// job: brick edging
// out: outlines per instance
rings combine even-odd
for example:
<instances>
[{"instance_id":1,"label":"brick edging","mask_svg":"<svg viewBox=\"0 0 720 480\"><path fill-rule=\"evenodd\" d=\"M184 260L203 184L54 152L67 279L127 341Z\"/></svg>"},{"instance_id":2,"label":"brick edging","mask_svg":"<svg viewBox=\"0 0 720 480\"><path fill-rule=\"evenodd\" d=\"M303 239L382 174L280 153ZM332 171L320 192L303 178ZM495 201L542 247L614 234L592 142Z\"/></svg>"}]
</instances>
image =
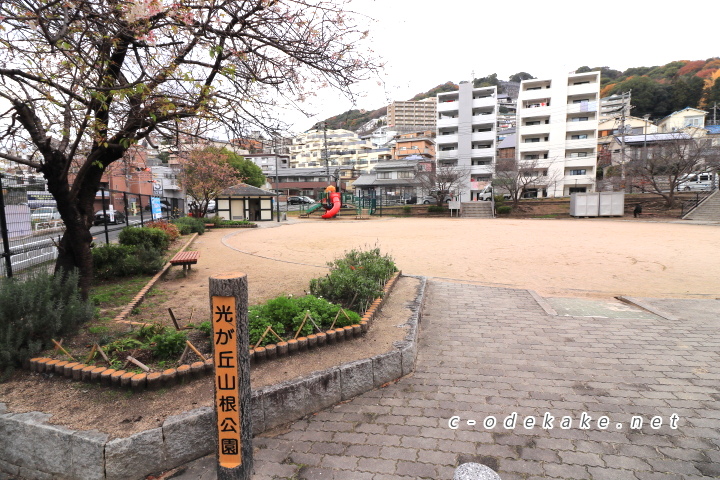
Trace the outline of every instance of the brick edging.
<instances>
[{"instance_id":1,"label":"brick edging","mask_svg":"<svg viewBox=\"0 0 720 480\"><path fill-rule=\"evenodd\" d=\"M168 470L211 453L214 448L213 442L214 412L211 407L204 407L167 418L160 427L145 431L123 438L109 439L109 435L96 431L74 431L64 427L47 424L50 414L35 412L19 414L7 413L5 405L0 402L0 438L12 438L13 442L0 442L0 471L25 478L56 476L74 480L124 480L128 478L141 478L162 470ZM416 297L411 307L412 313L406 323L408 331L403 341L394 342L390 351L373 357L348 363L253 391L251 399L253 435L298 419L384 385L412 372L416 362L421 311L427 282L425 277L413 277L421 280ZM38 451L57 454L36 455Z\"/></svg>"}]
</instances>

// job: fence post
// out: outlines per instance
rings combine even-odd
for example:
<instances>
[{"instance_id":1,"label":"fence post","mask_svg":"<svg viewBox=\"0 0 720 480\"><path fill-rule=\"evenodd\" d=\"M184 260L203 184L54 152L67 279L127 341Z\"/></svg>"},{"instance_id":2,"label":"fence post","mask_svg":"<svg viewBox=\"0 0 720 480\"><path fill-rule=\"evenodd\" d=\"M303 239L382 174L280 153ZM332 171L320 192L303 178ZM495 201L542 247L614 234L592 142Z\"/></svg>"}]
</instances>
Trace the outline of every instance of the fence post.
<instances>
[{"instance_id":1,"label":"fence post","mask_svg":"<svg viewBox=\"0 0 720 480\"><path fill-rule=\"evenodd\" d=\"M216 421L216 467L218 480L250 480L253 468L252 443L250 375L249 360L248 318L248 291L247 276L243 273L235 272L210 276L209 281L210 299L213 329L214 391L214 417Z\"/></svg>"},{"instance_id":2,"label":"fence post","mask_svg":"<svg viewBox=\"0 0 720 480\"><path fill-rule=\"evenodd\" d=\"M105 203L106 193L105 188L101 186L101 200L103 213L104 223L103 221L104 227L104 231L105 235L106 245L110 243L109 240L109 235L108 228L109 220L107 216L107 212ZM108 197L109 199L109 194Z\"/></svg>"},{"instance_id":3,"label":"fence post","mask_svg":"<svg viewBox=\"0 0 720 480\"><path fill-rule=\"evenodd\" d=\"M8 228L6 216L5 207L3 188L3 180L5 176L0 172L0 231L2 236L3 248L2 256L4 257L6 266L6 276L9 278L13 277L11 256L9 241Z\"/></svg>"}]
</instances>

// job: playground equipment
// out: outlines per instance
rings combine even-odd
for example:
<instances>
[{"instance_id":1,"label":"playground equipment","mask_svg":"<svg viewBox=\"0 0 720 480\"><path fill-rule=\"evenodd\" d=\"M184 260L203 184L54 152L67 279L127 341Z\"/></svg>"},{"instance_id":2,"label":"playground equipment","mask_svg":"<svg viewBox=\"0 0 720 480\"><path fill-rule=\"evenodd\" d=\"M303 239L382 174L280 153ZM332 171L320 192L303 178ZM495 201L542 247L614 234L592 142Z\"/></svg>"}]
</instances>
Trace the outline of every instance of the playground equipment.
<instances>
[{"instance_id":1,"label":"playground equipment","mask_svg":"<svg viewBox=\"0 0 720 480\"><path fill-rule=\"evenodd\" d=\"M342 207L342 203L341 194L335 190L335 187L331 185L326 188L325 190L329 195L326 201L325 208L327 209L326 213L320 217L324 219L327 219L335 217Z\"/></svg>"}]
</instances>

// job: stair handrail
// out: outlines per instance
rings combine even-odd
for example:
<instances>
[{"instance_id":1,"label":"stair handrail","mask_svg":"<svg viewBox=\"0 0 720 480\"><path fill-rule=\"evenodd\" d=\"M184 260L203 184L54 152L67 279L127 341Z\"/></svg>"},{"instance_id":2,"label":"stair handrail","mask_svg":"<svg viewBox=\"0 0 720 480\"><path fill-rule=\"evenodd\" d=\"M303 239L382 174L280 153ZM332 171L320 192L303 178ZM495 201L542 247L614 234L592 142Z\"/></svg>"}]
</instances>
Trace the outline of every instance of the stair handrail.
<instances>
[{"instance_id":1,"label":"stair handrail","mask_svg":"<svg viewBox=\"0 0 720 480\"><path fill-rule=\"evenodd\" d=\"M716 192L717 187L713 184L709 190L704 191L700 192L696 192L696 198L693 200L689 200L683 201L681 207L681 211L680 218L683 219L690 214L706 200Z\"/></svg>"}]
</instances>

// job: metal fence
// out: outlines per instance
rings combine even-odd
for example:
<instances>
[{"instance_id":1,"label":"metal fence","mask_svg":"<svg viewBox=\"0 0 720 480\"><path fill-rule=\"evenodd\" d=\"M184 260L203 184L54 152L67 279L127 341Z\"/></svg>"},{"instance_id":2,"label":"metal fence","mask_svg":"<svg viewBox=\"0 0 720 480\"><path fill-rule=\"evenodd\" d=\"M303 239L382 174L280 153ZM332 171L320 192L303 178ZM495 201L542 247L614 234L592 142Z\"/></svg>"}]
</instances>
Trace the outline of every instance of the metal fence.
<instances>
[{"instance_id":1,"label":"metal fence","mask_svg":"<svg viewBox=\"0 0 720 480\"><path fill-rule=\"evenodd\" d=\"M55 201L47 190L45 182L36 178L0 174L0 277L12 277L42 269L51 271L58 256L58 246L65 229L64 224L57 210ZM94 207L97 214L90 230L96 243L116 243L119 231L128 226L142 226L153 219L151 195L101 189L97 193ZM159 197L160 209L156 208L155 217L169 220L185 214L185 203L181 198Z\"/></svg>"}]
</instances>

